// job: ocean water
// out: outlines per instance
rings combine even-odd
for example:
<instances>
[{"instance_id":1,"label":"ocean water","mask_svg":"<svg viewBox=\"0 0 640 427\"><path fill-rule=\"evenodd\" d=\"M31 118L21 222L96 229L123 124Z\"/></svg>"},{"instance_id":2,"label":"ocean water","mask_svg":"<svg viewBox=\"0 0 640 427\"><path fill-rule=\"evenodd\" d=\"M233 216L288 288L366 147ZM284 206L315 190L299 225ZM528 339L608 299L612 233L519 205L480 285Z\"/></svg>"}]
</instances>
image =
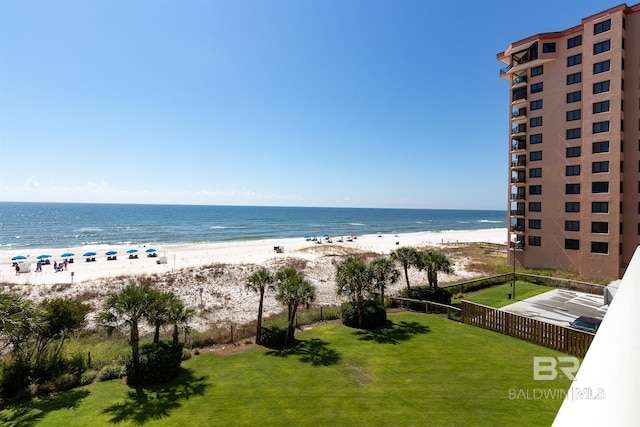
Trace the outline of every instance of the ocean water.
<instances>
[{"instance_id":1,"label":"ocean water","mask_svg":"<svg viewBox=\"0 0 640 427\"><path fill-rule=\"evenodd\" d=\"M347 236L351 234L406 233L425 231L475 230L507 227L507 211L465 210L400 209L277 207L165 205L0 202L0 250L10 250L40 248L63 248L98 245L202 243L278 238L303 237L309 235Z\"/></svg>"}]
</instances>

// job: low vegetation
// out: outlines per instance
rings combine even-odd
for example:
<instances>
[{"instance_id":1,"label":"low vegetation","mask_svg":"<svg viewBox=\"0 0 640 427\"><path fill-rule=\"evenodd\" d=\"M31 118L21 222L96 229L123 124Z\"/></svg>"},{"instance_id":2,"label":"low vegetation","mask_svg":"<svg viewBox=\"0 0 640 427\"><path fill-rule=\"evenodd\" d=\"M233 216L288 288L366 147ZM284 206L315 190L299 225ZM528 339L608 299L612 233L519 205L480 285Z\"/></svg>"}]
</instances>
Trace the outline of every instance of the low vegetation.
<instances>
[{"instance_id":1,"label":"low vegetation","mask_svg":"<svg viewBox=\"0 0 640 427\"><path fill-rule=\"evenodd\" d=\"M560 356L560 353L498 334L433 316L416 313L390 313L388 327L369 331L353 329L334 323L297 333L299 345L292 349L273 350L252 346L236 354L223 357L214 353L201 354L183 362L180 376L162 386L132 390L118 380L101 382L13 406L0 412L0 424L11 425L67 426L106 425L136 426L251 425L435 425L465 425L482 426L507 425L534 426L551 424L569 384L567 378L546 382L543 386L553 394L544 399L528 399L527 395L542 386L531 376L533 356Z\"/></svg>"}]
</instances>

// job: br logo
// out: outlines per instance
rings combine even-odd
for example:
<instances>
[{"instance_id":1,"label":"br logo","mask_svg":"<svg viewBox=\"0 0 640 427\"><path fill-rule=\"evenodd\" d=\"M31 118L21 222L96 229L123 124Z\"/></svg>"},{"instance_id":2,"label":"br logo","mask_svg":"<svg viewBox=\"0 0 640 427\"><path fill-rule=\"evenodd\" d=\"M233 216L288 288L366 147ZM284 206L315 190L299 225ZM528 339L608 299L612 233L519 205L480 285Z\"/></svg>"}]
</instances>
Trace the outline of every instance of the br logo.
<instances>
[{"instance_id":1,"label":"br logo","mask_svg":"<svg viewBox=\"0 0 640 427\"><path fill-rule=\"evenodd\" d=\"M559 375L559 370L563 376L571 380L573 380L580 366L579 358L571 356L561 356L559 357L533 357L533 379L536 380L546 381L555 380Z\"/></svg>"}]
</instances>

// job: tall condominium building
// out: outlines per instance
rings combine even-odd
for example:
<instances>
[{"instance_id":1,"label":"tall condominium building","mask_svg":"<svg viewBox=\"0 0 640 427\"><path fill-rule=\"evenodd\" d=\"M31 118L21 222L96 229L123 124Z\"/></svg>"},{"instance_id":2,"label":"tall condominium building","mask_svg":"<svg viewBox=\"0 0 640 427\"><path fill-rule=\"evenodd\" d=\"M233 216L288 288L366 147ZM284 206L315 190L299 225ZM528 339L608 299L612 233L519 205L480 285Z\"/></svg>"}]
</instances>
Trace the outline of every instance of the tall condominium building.
<instances>
[{"instance_id":1,"label":"tall condominium building","mask_svg":"<svg viewBox=\"0 0 640 427\"><path fill-rule=\"evenodd\" d=\"M563 31L537 34L511 44L497 59L507 65L500 72L500 76L509 82L509 239L510 243L509 261L522 266L568 270L590 278L615 279L622 276L640 242L640 3L632 6L620 5L583 19L581 24Z\"/></svg>"}]
</instances>

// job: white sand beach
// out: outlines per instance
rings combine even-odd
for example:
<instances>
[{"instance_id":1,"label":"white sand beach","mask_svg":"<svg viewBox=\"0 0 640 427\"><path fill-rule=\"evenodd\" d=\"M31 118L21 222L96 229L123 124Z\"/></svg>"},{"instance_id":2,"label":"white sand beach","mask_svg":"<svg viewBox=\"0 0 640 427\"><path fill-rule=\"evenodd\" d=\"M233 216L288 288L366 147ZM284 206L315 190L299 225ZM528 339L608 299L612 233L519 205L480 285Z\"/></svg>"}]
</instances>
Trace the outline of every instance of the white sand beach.
<instances>
[{"instance_id":1,"label":"white sand beach","mask_svg":"<svg viewBox=\"0 0 640 427\"><path fill-rule=\"evenodd\" d=\"M424 247L459 242L477 242L506 243L507 229L501 228L471 231L424 232L404 234L361 235L349 242L345 235L342 242L338 242L341 236L334 236L331 243L318 243L300 238L278 239L201 244L165 245L153 246L158 256L148 258L146 251L150 245L83 247L56 249L35 249L28 253L13 251L0 251L0 282L5 284L2 290L17 293L35 301L56 297L75 297L100 309L103 299L123 285L122 276L143 275L174 276L166 285L182 297L186 304L198 307L199 320L196 326L202 329L210 322L230 322L237 323L254 320L258 297L244 288L247 278L260 266L276 268L291 260L297 260L305 266L304 273L317 289L317 305L333 305L340 302L335 295L335 257L348 253L348 248L376 254L385 255L402 246ZM67 265L66 271L54 271L53 262L62 262L61 253L74 252L74 262ZM282 308L271 295L265 301L265 315L279 313ZM17 255L27 256L19 265L30 267L28 271L17 275L10 259ZM50 265L42 265L42 271L36 272L37 255L51 254ZM463 263L454 264L455 278L473 277L465 271ZM95 262L86 262L82 254L88 251L96 251ZM107 260L106 251L117 251L117 260ZM425 283L419 272L412 271L413 280ZM202 277L201 266L218 266L207 270L208 277ZM138 259L129 259L129 249L137 249ZM395 287L400 288L406 285L402 279ZM277 245L283 248L281 254L274 250ZM157 262L166 258L166 264Z\"/></svg>"}]
</instances>

